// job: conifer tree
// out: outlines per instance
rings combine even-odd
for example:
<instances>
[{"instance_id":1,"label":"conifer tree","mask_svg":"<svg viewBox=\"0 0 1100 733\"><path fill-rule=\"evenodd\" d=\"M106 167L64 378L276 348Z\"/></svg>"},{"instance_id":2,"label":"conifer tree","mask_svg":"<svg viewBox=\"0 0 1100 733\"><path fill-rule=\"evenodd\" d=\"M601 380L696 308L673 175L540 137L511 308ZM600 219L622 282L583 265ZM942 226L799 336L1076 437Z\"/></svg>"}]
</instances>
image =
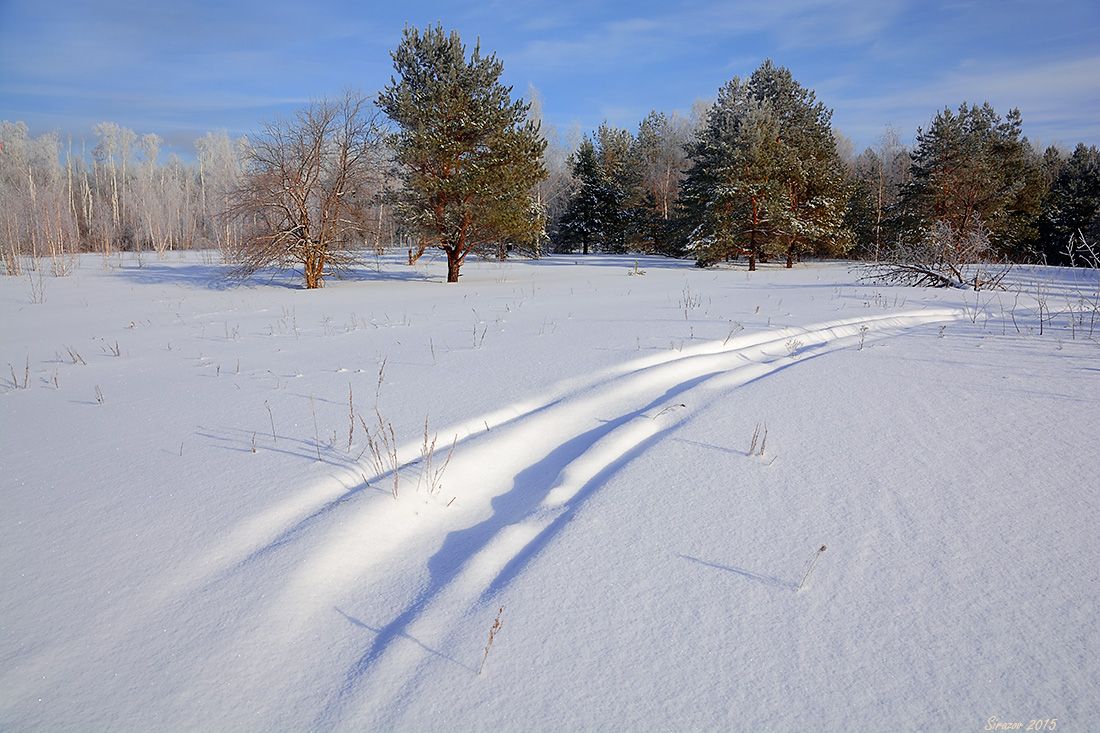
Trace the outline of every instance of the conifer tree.
<instances>
[{"instance_id":1,"label":"conifer tree","mask_svg":"<svg viewBox=\"0 0 1100 733\"><path fill-rule=\"evenodd\" d=\"M1021 115L1015 108L1002 120L988 103L980 107L963 103L955 115L948 107L936 115L927 130L918 129L916 149L912 152L911 180L903 189L895 225L900 238L905 241L919 241L938 223L960 233L986 228L992 246L1003 254L1016 258L1027 256L1028 242L1034 238L1033 224L1038 213L1043 186L1041 170L1032 160L1030 144L1021 135Z\"/></svg>"},{"instance_id":2,"label":"conifer tree","mask_svg":"<svg viewBox=\"0 0 1100 733\"><path fill-rule=\"evenodd\" d=\"M605 122L597 129L595 140L597 155L604 179L610 190L607 195L609 206L613 209L607 219L604 235L604 249L610 252L623 252L637 247L641 238L640 230L644 220L644 192L641 186L642 178L642 168L633 136L628 130L612 126Z\"/></svg>"},{"instance_id":3,"label":"conifer tree","mask_svg":"<svg viewBox=\"0 0 1100 733\"><path fill-rule=\"evenodd\" d=\"M1049 263L1068 264L1067 253L1071 238L1078 234L1095 246L1100 235L1100 150L1095 146L1089 146L1079 143L1070 157L1060 169L1054 179L1044 202L1038 225L1040 249Z\"/></svg>"},{"instance_id":4,"label":"conifer tree","mask_svg":"<svg viewBox=\"0 0 1100 733\"><path fill-rule=\"evenodd\" d=\"M571 250L579 246L586 256L595 247L603 247L607 240L609 230L615 229L621 213L621 200L600 162L595 144L587 135L572 157L572 170L577 186L559 223L559 248Z\"/></svg>"},{"instance_id":5,"label":"conifer tree","mask_svg":"<svg viewBox=\"0 0 1100 733\"><path fill-rule=\"evenodd\" d=\"M401 170L404 185L397 195L397 211L406 228L416 236L420 248L437 247L447 252L449 282L457 282L461 265L470 251L487 250L495 253L501 241L542 237L545 220L530 194L535 184L547 176L540 160L546 145L537 124L528 119L529 103L511 100L511 89L498 82L504 67L494 54L483 56L478 43L469 58L457 32L448 33L439 25L422 32L406 27L401 45L391 54L397 74L379 95L378 105L398 127L389 138Z\"/></svg>"},{"instance_id":6,"label":"conifer tree","mask_svg":"<svg viewBox=\"0 0 1100 733\"><path fill-rule=\"evenodd\" d=\"M688 149L693 161L681 193L690 242L700 267L737 255L746 255L753 270L759 257L786 256L788 266L805 251L836 255L850 247L850 236L843 224L848 195L830 124L831 111L815 100L815 93L800 86L785 67L776 67L769 59L745 81L735 78L722 88L704 126Z\"/></svg>"}]
</instances>

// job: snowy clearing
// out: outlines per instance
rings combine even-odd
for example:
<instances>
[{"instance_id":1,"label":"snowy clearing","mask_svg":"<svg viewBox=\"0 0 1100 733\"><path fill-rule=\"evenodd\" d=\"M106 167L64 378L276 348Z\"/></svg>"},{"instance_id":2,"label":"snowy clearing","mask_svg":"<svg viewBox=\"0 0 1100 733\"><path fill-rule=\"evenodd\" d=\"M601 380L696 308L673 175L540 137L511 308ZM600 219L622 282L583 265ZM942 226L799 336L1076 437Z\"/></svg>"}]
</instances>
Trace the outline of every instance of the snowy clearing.
<instances>
[{"instance_id":1,"label":"snowy clearing","mask_svg":"<svg viewBox=\"0 0 1100 733\"><path fill-rule=\"evenodd\" d=\"M0 730L970 730L1056 718L1059 730L1086 730L1100 721L1100 541L1100 350L1085 312L1072 317L1073 293L1095 287L1095 273L1020 269L1006 292L974 292L862 285L845 264L807 264L789 270L697 269L689 262L650 258L557 256L539 262L467 263L459 285L444 285L445 262L424 260L413 269L386 258L352 279L305 292L289 274L227 287L209 253L120 261L87 256L71 277L0 277Z\"/></svg>"}]
</instances>

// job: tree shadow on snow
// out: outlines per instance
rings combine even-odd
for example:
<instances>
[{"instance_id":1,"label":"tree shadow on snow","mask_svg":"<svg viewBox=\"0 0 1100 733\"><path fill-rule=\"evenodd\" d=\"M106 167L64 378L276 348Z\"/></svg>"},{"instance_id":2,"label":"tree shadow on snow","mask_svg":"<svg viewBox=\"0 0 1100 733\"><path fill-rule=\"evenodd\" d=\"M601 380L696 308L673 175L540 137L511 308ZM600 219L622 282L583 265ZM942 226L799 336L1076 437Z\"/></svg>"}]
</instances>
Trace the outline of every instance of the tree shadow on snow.
<instances>
[{"instance_id":1,"label":"tree shadow on snow","mask_svg":"<svg viewBox=\"0 0 1100 733\"><path fill-rule=\"evenodd\" d=\"M388 650L395 640L408 637L407 629L460 574L467 563L481 552L504 530L533 515L556 484L556 480L563 470L615 429L661 405L715 375L708 374L676 385L644 407L603 423L558 446L542 459L524 469L514 477L512 488L492 500L493 515L472 527L449 532L439 550L427 561L428 579L415 599L395 618L377 632L374 642L348 671L343 687L317 720L319 724L339 716L344 699L360 684L371 667ZM573 518L583 503L608 482L610 478L636 457L665 436L676 425L671 425L646 438L610 460L561 506L561 513L507 561L496 576L481 593L479 600L483 602L502 591L521 571Z\"/></svg>"}]
</instances>

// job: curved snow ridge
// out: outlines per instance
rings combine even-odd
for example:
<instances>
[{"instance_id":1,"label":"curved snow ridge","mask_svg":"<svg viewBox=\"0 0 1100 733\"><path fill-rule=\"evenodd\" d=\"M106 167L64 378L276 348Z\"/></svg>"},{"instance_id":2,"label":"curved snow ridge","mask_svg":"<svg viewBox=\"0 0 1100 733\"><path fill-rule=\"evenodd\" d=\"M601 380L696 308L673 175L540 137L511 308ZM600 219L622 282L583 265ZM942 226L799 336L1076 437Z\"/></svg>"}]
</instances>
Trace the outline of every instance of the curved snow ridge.
<instances>
[{"instance_id":1,"label":"curved snow ridge","mask_svg":"<svg viewBox=\"0 0 1100 733\"><path fill-rule=\"evenodd\" d=\"M592 430L592 444L554 467L552 476L562 472L552 491L560 504L573 481L563 472L602 463L599 450L579 460L607 434L598 427L630 413L641 403L655 410L677 407L666 396L696 385L689 382L709 382L713 388L726 389L754 380L806 356L840 348L853 340L962 317L959 310L942 308L824 322L804 327L788 327L742 335L723 341L709 341L636 359L595 373L565 380L543 396L514 403L438 431L441 446L455 439L456 449L444 476L446 495L459 500L438 521L410 521L409 497L422 507L426 496L417 497L408 484L400 484L398 502L380 495L353 510L346 500L364 495L366 470L354 468L336 473L246 521L197 562L174 578L169 587L175 592L189 590L245 564L249 558L281 544L314 519L336 507L354 512L327 543L330 548L302 565L319 572L295 574L304 580L289 585L300 591L318 592L318 586L338 589L344 580L385 562L392 552L400 551L411 536L476 523L497 496L521 487L513 480L531 466L541 466L555 449ZM398 447L399 474L417 476L422 440ZM370 553L345 551L360 546L367 527L372 537ZM369 480L385 486L392 478L392 472Z\"/></svg>"},{"instance_id":2,"label":"curved snow ridge","mask_svg":"<svg viewBox=\"0 0 1100 733\"><path fill-rule=\"evenodd\" d=\"M702 343L689 350L638 359L606 371L571 392L511 420L507 429L482 432L457 452L446 477L449 485L458 484L465 509L456 515L438 514L438 523L426 522L419 529L438 532L442 542L424 565L427 579L414 599L378 632L374 643L347 673L347 682L323 717L330 723L349 694L376 668L387 670L379 678L409 682L410 670L400 671L405 655L387 653L403 638L438 647L447 646L454 617L484 605L515 578L529 562L561 530L584 501L627 463L691 415L695 390L730 389L794 364L805 357L825 354L874 335L883 336L917 326L957 319L963 314L950 308L828 322L807 327L752 334L731 341ZM334 604L315 583L306 583L319 611ZM487 479L486 460L496 460L491 481ZM367 512L354 523L365 529Z\"/></svg>"},{"instance_id":3,"label":"curved snow ridge","mask_svg":"<svg viewBox=\"0 0 1100 733\"><path fill-rule=\"evenodd\" d=\"M690 353L656 359L652 357L631 362L634 368L616 368L612 377L575 393L531 420L548 448L534 451L521 433L482 438L501 450L492 452L524 456L528 463L518 471L503 471L514 476L509 492L530 493L542 499L526 501L526 512L503 518L504 493L491 495L494 513L488 520L503 526L499 533L483 543L485 557L469 554L470 588L480 593L503 585L500 570L526 553L525 545L555 524L592 490L594 481L637 454L638 448L686 420L691 413L689 394L698 389L727 390L794 364L811 351L818 356L866 337L863 328L880 332L958 318L959 311L943 309L902 315L835 321L799 329L784 329L781 334L754 334L729 345L702 343ZM554 449L566 445L578 435L581 446L556 459ZM802 341L802 345L792 349L792 339ZM533 475L530 480L523 476L525 470ZM482 491L492 491L482 483ZM452 466L460 474L464 469Z\"/></svg>"}]
</instances>

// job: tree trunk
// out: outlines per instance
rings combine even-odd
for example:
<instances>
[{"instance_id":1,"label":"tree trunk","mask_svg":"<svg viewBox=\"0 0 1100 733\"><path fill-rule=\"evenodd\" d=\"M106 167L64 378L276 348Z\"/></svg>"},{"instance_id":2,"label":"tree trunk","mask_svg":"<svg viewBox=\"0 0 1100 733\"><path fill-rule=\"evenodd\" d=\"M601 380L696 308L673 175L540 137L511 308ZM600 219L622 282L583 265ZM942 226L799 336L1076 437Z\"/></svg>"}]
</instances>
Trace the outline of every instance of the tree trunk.
<instances>
[{"instance_id":1,"label":"tree trunk","mask_svg":"<svg viewBox=\"0 0 1100 733\"><path fill-rule=\"evenodd\" d=\"M446 250L448 261L448 268L447 283L457 283L459 280L459 272L461 264L457 250L448 249Z\"/></svg>"},{"instance_id":2,"label":"tree trunk","mask_svg":"<svg viewBox=\"0 0 1100 733\"><path fill-rule=\"evenodd\" d=\"M317 289L323 287L324 253L319 252L308 252L305 257L304 266L304 277L307 289Z\"/></svg>"}]
</instances>

